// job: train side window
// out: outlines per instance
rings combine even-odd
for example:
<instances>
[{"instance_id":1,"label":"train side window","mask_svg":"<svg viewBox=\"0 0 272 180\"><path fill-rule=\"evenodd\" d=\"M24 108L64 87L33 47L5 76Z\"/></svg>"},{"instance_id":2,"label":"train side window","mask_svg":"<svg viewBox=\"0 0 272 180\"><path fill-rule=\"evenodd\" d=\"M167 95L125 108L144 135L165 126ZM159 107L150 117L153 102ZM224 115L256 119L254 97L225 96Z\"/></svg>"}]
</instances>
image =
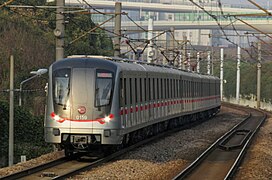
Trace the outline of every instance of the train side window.
<instances>
[{"instance_id":1,"label":"train side window","mask_svg":"<svg viewBox=\"0 0 272 180\"><path fill-rule=\"evenodd\" d=\"M160 79L160 84L161 90L160 95L160 99L163 99L163 79Z\"/></svg>"},{"instance_id":2,"label":"train side window","mask_svg":"<svg viewBox=\"0 0 272 180\"><path fill-rule=\"evenodd\" d=\"M145 77L144 79L144 93L145 91L144 96L144 102L147 101L147 81Z\"/></svg>"},{"instance_id":3,"label":"train side window","mask_svg":"<svg viewBox=\"0 0 272 180\"><path fill-rule=\"evenodd\" d=\"M166 80L168 81L168 86L167 84L168 87L167 96L168 100L170 97L170 89L171 91L170 83L170 79Z\"/></svg>"},{"instance_id":4,"label":"train side window","mask_svg":"<svg viewBox=\"0 0 272 180\"><path fill-rule=\"evenodd\" d=\"M166 79L164 79L164 85L163 83L164 89L164 99L167 99L166 94L167 88Z\"/></svg>"},{"instance_id":5,"label":"train side window","mask_svg":"<svg viewBox=\"0 0 272 180\"><path fill-rule=\"evenodd\" d=\"M184 96L184 80L181 80L181 95L183 99Z\"/></svg>"},{"instance_id":6,"label":"train side window","mask_svg":"<svg viewBox=\"0 0 272 180\"><path fill-rule=\"evenodd\" d=\"M189 96L192 97L192 84L193 86L192 81L191 79L189 82L190 87L189 85L190 90L189 88L189 94L190 92Z\"/></svg>"},{"instance_id":7,"label":"train side window","mask_svg":"<svg viewBox=\"0 0 272 180\"><path fill-rule=\"evenodd\" d=\"M127 80L128 79L124 78L124 101L126 106L128 104L127 99Z\"/></svg>"},{"instance_id":8,"label":"train side window","mask_svg":"<svg viewBox=\"0 0 272 180\"><path fill-rule=\"evenodd\" d=\"M159 79L157 77L157 89L156 87L157 91L157 99L160 99L160 90L159 86L160 88L159 83Z\"/></svg>"},{"instance_id":9,"label":"train side window","mask_svg":"<svg viewBox=\"0 0 272 180\"><path fill-rule=\"evenodd\" d=\"M154 78L152 78L152 82L153 92L152 100L155 100L156 89L155 84L156 79Z\"/></svg>"},{"instance_id":10,"label":"train side window","mask_svg":"<svg viewBox=\"0 0 272 180\"><path fill-rule=\"evenodd\" d=\"M180 97L179 96L179 81L180 80L176 79L176 98Z\"/></svg>"},{"instance_id":11,"label":"train side window","mask_svg":"<svg viewBox=\"0 0 272 180\"><path fill-rule=\"evenodd\" d=\"M195 92L196 88L196 82L193 82L193 97L197 96L196 95L196 90Z\"/></svg>"},{"instance_id":12,"label":"train side window","mask_svg":"<svg viewBox=\"0 0 272 180\"><path fill-rule=\"evenodd\" d=\"M189 81L186 80L186 89L187 87L186 94L187 99L189 96Z\"/></svg>"},{"instance_id":13,"label":"train side window","mask_svg":"<svg viewBox=\"0 0 272 180\"><path fill-rule=\"evenodd\" d=\"M143 96L142 83L142 78L139 78L140 83L139 81L140 84L139 88L140 86L140 90L139 93L140 91L139 101L142 102L143 100Z\"/></svg>"},{"instance_id":14,"label":"train side window","mask_svg":"<svg viewBox=\"0 0 272 180\"><path fill-rule=\"evenodd\" d=\"M123 80L124 79L120 78L120 82L118 83L120 83L119 88L119 107L123 107L124 106L123 101L124 97L123 94L124 96L123 92L124 94L123 84Z\"/></svg>"},{"instance_id":15,"label":"train side window","mask_svg":"<svg viewBox=\"0 0 272 180\"><path fill-rule=\"evenodd\" d=\"M190 89L189 94L190 92L190 97L192 97L192 88L193 84L191 80L189 83L190 83Z\"/></svg>"},{"instance_id":16,"label":"train side window","mask_svg":"<svg viewBox=\"0 0 272 180\"><path fill-rule=\"evenodd\" d=\"M176 91L177 92L176 79L173 79L174 87L174 97L175 99L177 95Z\"/></svg>"},{"instance_id":17,"label":"train side window","mask_svg":"<svg viewBox=\"0 0 272 180\"><path fill-rule=\"evenodd\" d=\"M191 86L189 87L191 87L190 92L190 97L193 97L193 93L194 89L193 88L194 84L192 79L190 82Z\"/></svg>"},{"instance_id":18,"label":"train side window","mask_svg":"<svg viewBox=\"0 0 272 180\"><path fill-rule=\"evenodd\" d=\"M136 77L135 80L135 85L134 89L135 93L135 103L138 103L138 91L139 93L138 88L139 88L137 83L138 79Z\"/></svg>"},{"instance_id":19,"label":"train side window","mask_svg":"<svg viewBox=\"0 0 272 180\"><path fill-rule=\"evenodd\" d=\"M173 91L173 93L172 97L173 96L174 99L175 97L175 79L172 80L173 86L172 84L173 89L172 93Z\"/></svg>"},{"instance_id":20,"label":"train side window","mask_svg":"<svg viewBox=\"0 0 272 180\"><path fill-rule=\"evenodd\" d=\"M178 98L181 98L181 92L180 94L181 90L181 80L180 79L176 80L178 81ZM179 78L180 78L180 77L179 76Z\"/></svg>"},{"instance_id":21,"label":"train side window","mask_svg":"<svg viewBox=\"0 0 272 180\"><path fill-rule=\"evenodd\" d=\"M129 93L130 100L129 104L132 105L132 99L133 95L132 90L132 78L129 78L129 83L130 95Z\"/></svg>"},{"instance_id":22,"label":"train side window","mask_svg":"<svg viewBox=\"0 0 272 180\"><path fill-rule=\"evenodd\" d=\"M180 97L179 96L179 81L180 80L176 79L176 89L177 87L176 92L176 98Z\"/></svg>"},{"instance_id":23,"label":"train side window","mask_svg":"<svg viewBox=\"0 0 272 180\"><path fill-rule=\"evenodd\" d=\"M187 90L186 94L187 92L187 99L189 96L189 81L186 81Z\"/></svg>"},{"instance_id":24,"label":"train side window","mask_svg":"<svg viewBox=\"0 0 272 180\"><path fill-rule=\"evenodd\" d=\"M182 97L182 99L185 95L184 94L185 88L184 84L184 80L182 80L182 85L181 83L182 87L181 89L182 93L181 91Z\"/></svg>"},{"instance_id":25,"label":"train side window","mask_svg":"<svg viewBox=\"0 0 272 180\"><path fill-rule=\"evenodd\" d=\"M173 82L171 78L170 80L170 96L171 100L173 96Z\"/></svg>"},{"instance_id":26,"label":"train side window","mask_svg":"<svg viewBox=\"0 0 272 180\"><path fill-rule=\"evenodd\" d=\"M148 99L150 102L152 98L151 93L152 90L151 81L153 79L149 78L148 79L148 90L149 93L148 96L149 94Z\"/></svg>"},{"instance_id":27,"label":"train side window","mask_svg":"<svg viewBox=\"0 0 272 180\"><path fill-rule=\"evenodd\" d=\"M184 80L184 92L183 90L184 94L185 99L187 96L187 91L186 80Z\"/></svg>"},{"instance_id":28,"label":"train side window","mask_svg":"<svg viewBox=\"0 0 272 180\"><path fill-rule=\"evenodd\" d=\"M167 79L167 96L166 94L167 98L168 99L169 99L169 95L170 87L169 79Z\"/></svg>"},{"instance_id":29,"label":"train side window","mask_svg":"<svg viewBox=\"0 0 272 180\"><path fill-rule=\"evenodd\" d=\"M151 91L150 98L151 102L153 99L154 89L153 82L153 78L150 78L150 87Z\"/></svg>"},{"instance_id":30,"label":"train side window","mask_svg":"<svg viewBox=\"0 0 272 180\"><path fill-rule=\"evenodd\" d=\"M178 80L177 79L175 80L176 84L176 91L175 89L176 93L176 98L178 98L178 94L179 90L177 89L179 89L178 84Z\"/></svg>"},{"instance_id":31,"label":"train side window","mask_svg":"<svg viewBox=\"0 0 272 180\"><path fill-rule=\"evenodd\" d=\"M153 78L153 100L156 100L156 90L157 92L156 87L156 78Z\"/></svg>"},{"instance_id":32,"label":"train side window","mask_svg":"<svg viewBox=\"0 0 272 180\"><path fill-rule=\"evenodd\" d=\"M172 98L172 88L173 90L172 85L172 79L169 79L169 84L170 84L169 88L170 86L169 94L169 98Z\"/></svg>"},{"instance_id":33,"label":"train side window","mask_svg":"<svg viewBox=\"0 0 272 180\"><path fill-rule=\"evenodd\" d=\"M155 100L155 78L152 78L152 96L151 100Z\"/></svg>"}]
</instances>

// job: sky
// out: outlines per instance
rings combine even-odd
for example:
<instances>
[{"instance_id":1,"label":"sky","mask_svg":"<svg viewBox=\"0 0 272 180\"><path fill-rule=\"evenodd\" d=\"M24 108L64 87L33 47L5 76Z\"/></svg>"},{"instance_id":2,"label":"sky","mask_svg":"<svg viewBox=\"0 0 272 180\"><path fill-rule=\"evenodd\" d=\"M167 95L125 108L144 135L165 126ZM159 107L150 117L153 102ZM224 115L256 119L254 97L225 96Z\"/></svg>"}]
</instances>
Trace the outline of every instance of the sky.
<instances>
[{"instance_id":1,"label":"sky","mask_svg":"<svg viewBox=\"0 0 272 180\"><path fill-rule=\"evenodd\" d=\"M249 0L221 0L222 3L226 3L237 4L251 4L251 3L247 1ZM255 2L260 5L267 5L267 2L270 2L270 6L272 5L272 1L270 0L252 0Z\"/></svg>"}]
</instances>

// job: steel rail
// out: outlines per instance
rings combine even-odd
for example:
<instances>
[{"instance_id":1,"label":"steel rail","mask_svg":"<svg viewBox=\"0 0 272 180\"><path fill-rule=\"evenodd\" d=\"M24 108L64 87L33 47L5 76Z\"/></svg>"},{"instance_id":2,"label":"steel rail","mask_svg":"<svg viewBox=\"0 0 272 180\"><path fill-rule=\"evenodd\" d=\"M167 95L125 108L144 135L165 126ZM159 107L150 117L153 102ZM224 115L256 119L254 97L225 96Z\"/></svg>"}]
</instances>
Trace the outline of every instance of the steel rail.
<instances>
[{"instance_id":1,"label":"steel rail","mask_svg":"<svg viewBox=\"0 0 272 180\"><path fill-rule=\"evenodd\" d=\"M225 176L224 177L225 179L229 179L233 177L239 166L242 161L247 149L248 149L250 143L251 143L254 136L266 118L266 114L264 112L261 120L256 126L256 127L253 132L248 132L248 130L238 130L237 132L237 129L242 128L248 125L251 118L255 118L250 114L244 120L235 126L233 128L218 139L207 149L194 161L186 168L173 178L174 180L178 179L182 179L186 178L190 179L190 177L201 165L204 162L208 164L212 162L211 157L216 157L211 155L213 153L223 152L227 152L228 154L233 153L235 153L231 151L236 151L237 154L238 149L239 151L239 155L235 158L234 162L227 172ZM238 146L237 143L236 145L237 141L233 143L235 144L231 146L225 146L225 142L231 139L231 137L236 135L234 134L238 132L246 132L245 137L241 137L241 133L238 133L240 140ZM220 164L224 161L220 160ZM206 169L208 169L208 165L206 165ZM225 106L230 106L226 104L225 104ZM243 109L247 109L249 108L245 108ZM242 142L241 144L240 142L241 140ZM221 156L219 155L217 154L217 156ZM241 108L240 105L239 108ZM209 159L209 161L206 160ZM215 163L216 165L216 160Z\"/></svg>"},{"instance_id":2,"label":"steel rail","mask_svg":"<svg viewBox=\"0 0 272 180\"><path fill-rule=\"evenodd\" d=\"M116 152L104 158L97 160L97 161L78 169L76 169L65 174L53 178L51 179L58 180L68 178L75 175L79 174L81 172L86 171L98 166L103 163L108 162L134 149L144 145L148 143L169 135L181 130L186 129L201 123L207 119L203 120L202 120L185 124L179 127L174 128L169 130L167 130L156 135L140 141L127 147Z\"/></svg>"},{"instance_id":3,"label":"steel rail","mask_svg":"<svg viewBox=\"0 0 272 180\"><path fill-rule=\"evenodd\" d=\"M50 168L63 163L68 161L67 158L63 158L65 157L61 158L51 161L47 163L42 164L32 168L27 169L22 171L16 172L16 173L1 177L0 176L0 180L10 180L22 178L28 176L28 175L36 173L45 169Z\"/></svg>"},{"instance_id":4,"label":"steel rail","mask_svg":"<svg viewBox=\"0 0 272 180\"><path fill-rule=\"evenodd\" d=\"M247 148L249 147L255 136L255 135L259 130L261 126L265 121L267 117L267 115L268 114L264 113L264 117L263 118L249 138L241 151L235 162L228 173L227 174L224 179L229 179L233 178L239 167L242 162L244 157L246 153Z\"/></svg>"},{"instance_id":5,"label":"steel rail","mask_svg":"<svg viewBox=\"0 0 272 180\"><path fill-rule=\"evenodd\" d=\"M156 135L150 137L135 143L103 158L100 158L96 160L88 161L85 160L81 162L76 160L72 160L67 158L63 158L32 168L19 172L0 178L0 180L9 179L17 179L21 178L28 179L33 179L37 178L42 179L64 179L78 174L81 172L89 170L111 160L112 160L134 149L151 142L181 130L186 129L201 123L208 119L200 119L199 121L191 122L175 128L169 129Z\"/></svg>"}]
</instances>

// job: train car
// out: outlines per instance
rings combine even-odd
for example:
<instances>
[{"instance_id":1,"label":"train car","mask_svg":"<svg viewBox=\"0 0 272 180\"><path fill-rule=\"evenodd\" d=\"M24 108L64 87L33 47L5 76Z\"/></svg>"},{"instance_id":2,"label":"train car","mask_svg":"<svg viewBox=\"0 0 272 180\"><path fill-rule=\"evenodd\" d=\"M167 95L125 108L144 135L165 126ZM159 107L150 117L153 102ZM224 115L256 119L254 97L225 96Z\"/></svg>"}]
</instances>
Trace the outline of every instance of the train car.
<instances>
[{"instance_id":1,"label":"train car","mask_svg":"<svg viewBox=\"0 0 272 180\"><path fill-rule=\"evenodd\" d=\"M45 122L45 138L46 142L52 143L65 150L66 156L70 156L77 152L89 152L96 149L123 144L139 139L143 136L147 136L158 133L166 129L192 121L211 116L218 112L221 104L220 99L220 82L218 78L211 76L188 72L169 67L141 62L107 57L85 56L74 56L74 57L63 59L52 64L49 69L49 80L47 90L47 100Z\"/></svg>"}]
</instances>

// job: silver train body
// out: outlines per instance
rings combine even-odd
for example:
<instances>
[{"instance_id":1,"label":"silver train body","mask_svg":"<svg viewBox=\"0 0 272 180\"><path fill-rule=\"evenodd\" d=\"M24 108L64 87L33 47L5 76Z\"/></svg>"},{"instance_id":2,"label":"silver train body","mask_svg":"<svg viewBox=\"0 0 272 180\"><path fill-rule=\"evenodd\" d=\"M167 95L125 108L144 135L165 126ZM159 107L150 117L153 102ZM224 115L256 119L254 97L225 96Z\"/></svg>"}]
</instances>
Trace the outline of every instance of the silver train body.
<instances>
[{"instance_id":1,"label":"silver train body","mask_svg":"<svg viewBox=\"0 0 272 180\"><path fill-rule=\"evenodd\" d=\"M57 144L68 152L81 151L90 151L94 146L115 145L121 144L124 140L125 136L140 129L175 118L184 117L193 114L201 114L203 112L216 113L220 108L220 81L216 77L178 70L172 68L130 61L113 59L106 57L74 57L58 61L52 64L49 69L49 79L47 91L47 99L45 123L45 138L46 142Z\"/></svg>"}]
</instances>

